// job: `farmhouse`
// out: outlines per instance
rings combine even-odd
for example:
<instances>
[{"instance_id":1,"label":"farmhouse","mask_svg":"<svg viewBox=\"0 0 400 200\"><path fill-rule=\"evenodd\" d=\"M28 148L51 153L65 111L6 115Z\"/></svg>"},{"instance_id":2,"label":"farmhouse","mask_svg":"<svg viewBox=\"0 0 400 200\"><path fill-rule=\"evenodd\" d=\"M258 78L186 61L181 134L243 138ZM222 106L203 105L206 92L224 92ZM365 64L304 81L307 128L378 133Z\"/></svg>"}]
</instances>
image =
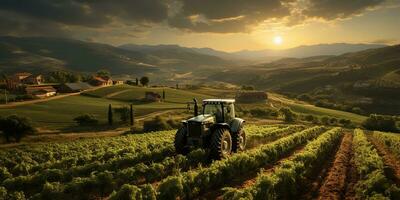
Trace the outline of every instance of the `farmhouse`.
<instances>
[{"instance_id":1,"label":"farmhouse","mask_svg":"<svg viewBox=\"0 0 400 200\"><path fill-rule=\"evenodd\" d=\"M42 75L32 75L31 73L23 72L21 73L17 73L11 76L6 78L6 81L7 89L11 90L15 90L23 88L24 85L38 85L42 84L43 80Z\"/></svg>"},{"instance_id":2,"label":"farmhouse","mask_svg":"<svg viewBox=\"0 0 400 200\"><path fill-rule=\"evenodd\" d=\"M113 85L120 85L124 84L124 81L122 80L114 80L113 83Z\"/></svg>"},{"instance_id":3,"label":"farmhouse","mask_svg":"<svg viewBox=\"0 0 400 200\"><path fill-rule=\"evenodd\" d=\"M235 99L236 99L237 102L242 103L264 103L267 101L268 97L267 93L262 91L239 91L236 95Z\"/></svg>"},{"instance_id":4,"label":"farmhouse","mask_svg":"<svg viewBox=\"0 0 400 200\"><path fill-rule=\"evenodd\" d=\"M96 76L94 76L89 82L91 85L96 86L109 86L113 85L113 82L111 78L104 78Z\"/></svg>"},{"instance_id":5,"label":"farmhouse","mask_svg":"<svg viewBox=\"0 0 400 200\"><path fill-rule=\"evenodd\" d=\"M26 94L35 96L40 98L44 98L49 97L56 95L56 89L54 87L50 86L26 86L25 89Z\"/></svg>"},{"instance_id":6,"label":"farmhouse","mask_svg":"<svg viewBox=\"0 0 400 200\"><path fill-rule=\"evenodd\" d=\"M78 82L76 83L65 83L60 86L58 90L59 92L64 93L72 93L81 92L93 88L88 83L82 82Z\"/></svg>"},{"instance_id":7,"label":"farmhouse","mask_svg":"<svg viewBox=\"0 0 400 200\"><path fill-rule=\"evenodd\" d=\"M43 80L42 75L31 75L27 77L21 80L21 81L23 84L34 85L38 85L42 84Z\"/></svg>"},{"instance_id":8,"label":"farmhouse","mask_svg":"<svg viewBox=\"0 0 400 200\"><path fill-rule=\"evenodd\" d=\"M159 102L161 101L161 97L158 93L152 92L145 92L145 99L146 101Z\"/></svg>"}]
</instances>

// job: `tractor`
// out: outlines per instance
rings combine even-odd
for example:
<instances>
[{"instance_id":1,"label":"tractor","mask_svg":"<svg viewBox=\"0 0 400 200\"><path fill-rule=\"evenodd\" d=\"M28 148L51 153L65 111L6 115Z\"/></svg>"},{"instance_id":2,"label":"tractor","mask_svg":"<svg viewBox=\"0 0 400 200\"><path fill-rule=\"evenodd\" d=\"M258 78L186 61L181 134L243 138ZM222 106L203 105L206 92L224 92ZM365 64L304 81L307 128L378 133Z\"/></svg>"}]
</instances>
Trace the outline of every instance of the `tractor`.
<instances>
[{"instance_id":1,"label":"tractor","mask_svg":"<svg viewBox=\"0 0 400 200\"><path fill-rule=\"evenodd\" d=\"M197 147L208 149L212 159L223 159L234 153L245 150L246 135L243 129L244 120L235 116L235 99L205 99L202 103L202 112L199 116L198 111L197 99L193 99L194 103L194 117L187 120L182 121L183 126L176 132L174 144L177 153L184 154L188 153L192 148Z\"/></svg>"}]
</instances>

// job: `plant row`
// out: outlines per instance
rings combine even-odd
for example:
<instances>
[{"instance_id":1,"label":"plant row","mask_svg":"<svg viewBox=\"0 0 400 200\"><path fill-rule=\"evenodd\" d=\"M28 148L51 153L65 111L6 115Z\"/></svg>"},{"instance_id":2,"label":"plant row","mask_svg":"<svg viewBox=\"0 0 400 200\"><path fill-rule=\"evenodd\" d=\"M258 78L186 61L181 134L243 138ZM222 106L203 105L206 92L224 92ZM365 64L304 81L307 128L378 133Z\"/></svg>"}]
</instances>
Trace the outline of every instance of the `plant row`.
<instances>
[{"instance_id":1,"label":"plant row","mask_svg":"<svg viewBox=\"0 0 400 200\"><path fill-rule=\"evenodd\" d=\"M373 138L377 140L383 144L392 152L397 155L397 156L400 160L400 135L398 134L381 132L377 131L374 131L373 134Z\"/></svg>"},{"instance_id":2,"label":"plant row","mask_svg":"<svg viewBox=\"0 0 400 200\"><path fill-rule=\"evenodd\" d=\"M305 130L291 135L268 144L262 145L256 149L234 155L224 160L214 162L207 168L191 171L174 176L171 176L163 180L157 188L159 199L174 199L178 198L183 199L192 199L208 190L217 188L232 180L240 174L245 174L252 170L256 170L266 165L273 163L299 146L305 143L309 140L317 136L325 128L317 126Z\"/></svg>"},{"instance_id":3,"label":"plant row","mask_svg":"<svg viewBox=\"0 0 400 200\"><path fill-rule=\"evenodd\" d=\"M313 141L309 142L301 152L295 154L288 160L283 161L282 163L275 167L273 173L266 174L260 173L255 184L249 187L242 189L227 188L224 194L224 199L295 199L299 194L299 190L305 178L320 166L336 149L340 141L340 137L344 134L340 128L334 128L325 132Z\"/></svg>"},{"instance_id":4,"label":"plant row","mask_svg":"<svg viewBox=\"0 0 400 200\"><path fill-rule=\"evenodd\" d=\"M355 187L357 197L361 199L400 199L400 189L394 184L385 176L384 165L382 158L378 155L377 151L373 146L367 139L363 131L359 129L355 129L354 134L353 143L354 155L354 159L358 174L359 180Z\"/></svg>"}]
</instances>

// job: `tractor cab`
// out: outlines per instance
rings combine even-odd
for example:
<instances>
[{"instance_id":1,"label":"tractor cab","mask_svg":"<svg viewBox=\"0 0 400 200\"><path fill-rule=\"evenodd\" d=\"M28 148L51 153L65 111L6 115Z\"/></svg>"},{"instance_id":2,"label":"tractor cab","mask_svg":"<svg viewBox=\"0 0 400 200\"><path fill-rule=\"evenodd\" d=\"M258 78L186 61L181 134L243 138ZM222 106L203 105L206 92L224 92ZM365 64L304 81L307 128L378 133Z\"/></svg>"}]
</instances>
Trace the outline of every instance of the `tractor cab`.
<instances>
[{"instance_id":1,"label":"tractor cab","mask_svg":"<svg viewBox=\"0 0 400 200\"><path fill-rule=\"evenodd\" d=\"M231 120L235 118L235 113L234 104L235 100L231 99L205 99L207 100L203 100L203 115L209 115L214 116L217 123L227 123L231 121Z\"/></svg>"}]
</instances>

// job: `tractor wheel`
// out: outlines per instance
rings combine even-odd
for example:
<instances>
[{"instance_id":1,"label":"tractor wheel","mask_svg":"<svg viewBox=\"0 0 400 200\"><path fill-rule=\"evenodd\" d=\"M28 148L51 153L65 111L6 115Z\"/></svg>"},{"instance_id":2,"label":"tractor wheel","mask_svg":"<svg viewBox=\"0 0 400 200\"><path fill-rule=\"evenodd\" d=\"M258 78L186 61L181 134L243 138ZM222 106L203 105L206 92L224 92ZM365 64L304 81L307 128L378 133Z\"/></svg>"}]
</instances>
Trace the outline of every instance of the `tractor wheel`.
<instances>
[{"instance_id":1,"label":"tractor wheel","mask_svg":"<svg viewBox=\"0 0 400 200\"><path fill-rule=\"evenodd\" d=\"M215 130L211 138L211 146L210 153L213 158L218 159L222 159L227 157L231 154L232 150L232 140L230 132L227 129L221 128Z\"/></svg>"},{"instance_id":2,"label":"tractor wheel","mask_svg":"<svg viewBox=\"0 0 400 200\"><path fill-rule=\"evenodd\" d=\"M236 133L233 134L232 140L233 144L232 151L236 153L237 152L243 151L245 150L246 142L246 134L245 132L241 127L240 130Z\"/></svg>"},{"instance_id":3,"label":"tractor wheel","mask_svg":"<svg viewBox=\"0 0 400 200\"><path fill-rule=\"evenodd\" d=\"M176 133L174 143L175 149L177 153L182 154L187 154L188 152L187 148L185 147L187 142L187 140L186 127L181 127Z\"/></svg>"}]
</instances>

